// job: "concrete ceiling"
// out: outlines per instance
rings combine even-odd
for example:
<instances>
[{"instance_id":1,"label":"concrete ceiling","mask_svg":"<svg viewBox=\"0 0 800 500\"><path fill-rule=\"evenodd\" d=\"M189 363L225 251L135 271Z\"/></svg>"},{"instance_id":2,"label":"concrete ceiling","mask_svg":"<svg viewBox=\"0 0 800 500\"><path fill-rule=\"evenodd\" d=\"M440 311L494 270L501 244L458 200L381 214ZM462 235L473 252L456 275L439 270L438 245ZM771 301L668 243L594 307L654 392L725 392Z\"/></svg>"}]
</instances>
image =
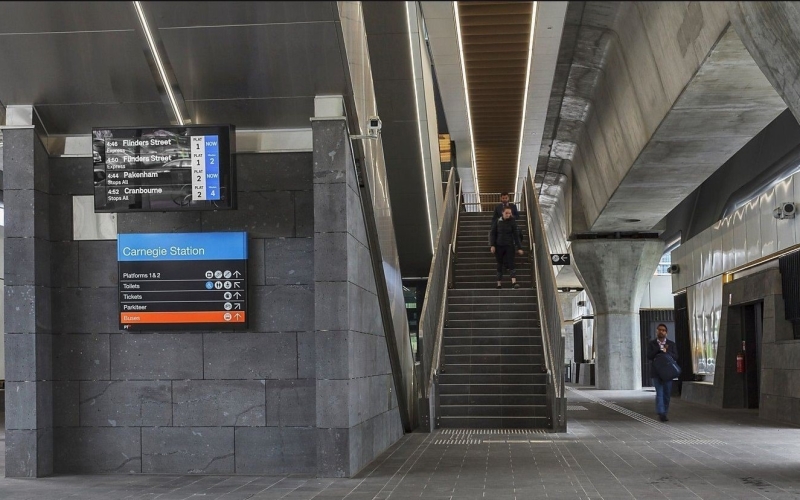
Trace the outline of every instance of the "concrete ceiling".
<instances>
[{"instance_id":1,"label":"concrete ceiling","mask_svg":"<svg viewBox=\"0 0 800 500\"><path fill-rule=\"evenodd\" d=\"M537 182L545 192L562 174L573 178L571 233L658 230L657 223L673 208L786 107L730 27L724 5L712 2L570 2L537 170ZM555 198L543 201L545 211L567 211Z\"/></svg>"},{"instance_id":2,"label":"concrete ceiling","mask_svg":"<svg viewBox=\"0 0 800 500\"><path fill-rule=\"evenodd\" d=\"M143 2L144 8L152 20L185 101L189 117L196 123L234 123L241 128L275 128L308 127L315 95L330 94L347 95L347 86L338 34L336 2L195 2L190 9L185 2ZM93 126L133 126L170 122L137 33L138 20L131 2L0 2L0 103L33 105L49 134L88 134Z\"/></svg>"}]
</instances>

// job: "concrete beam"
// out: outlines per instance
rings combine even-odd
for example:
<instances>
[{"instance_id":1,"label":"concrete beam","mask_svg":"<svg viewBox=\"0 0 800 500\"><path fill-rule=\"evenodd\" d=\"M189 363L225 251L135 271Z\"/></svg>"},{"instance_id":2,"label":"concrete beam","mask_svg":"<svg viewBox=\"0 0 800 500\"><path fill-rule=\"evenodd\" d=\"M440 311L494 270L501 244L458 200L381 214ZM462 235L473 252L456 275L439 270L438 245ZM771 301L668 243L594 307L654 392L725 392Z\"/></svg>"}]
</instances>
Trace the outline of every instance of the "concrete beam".
<instances>
[{"instance_id":1,"label":"concrete beam","mask_svg":"<svg viewBox=\"0 0 800 500\"><path fill-rule=\"evenodd\" d=\"M786 107L730 26L725 5L712 2L653 2L611 3L589 2L569 6L548 118L538 164L537 181L545 191L549 185L544 173L570 171L574 179L572 215L567 204L549 200L543 211L566 211L570 235L590 232L649 231L673 208L782 111ZM550 219L557 220L566 216L553 214Z\"/></svg>"},{"instance_id":2,"label":"concrete beam","mask_svg":"<svg viewBox=\"0 0 800 500\"><path fill-rule=\"evenodd\" d=\"M763 73L791 110L796 119L800 122L800 82L797 77L800 72L800 5L794 2L724 2L734 28Z\"/></svg>"}]
</instances>

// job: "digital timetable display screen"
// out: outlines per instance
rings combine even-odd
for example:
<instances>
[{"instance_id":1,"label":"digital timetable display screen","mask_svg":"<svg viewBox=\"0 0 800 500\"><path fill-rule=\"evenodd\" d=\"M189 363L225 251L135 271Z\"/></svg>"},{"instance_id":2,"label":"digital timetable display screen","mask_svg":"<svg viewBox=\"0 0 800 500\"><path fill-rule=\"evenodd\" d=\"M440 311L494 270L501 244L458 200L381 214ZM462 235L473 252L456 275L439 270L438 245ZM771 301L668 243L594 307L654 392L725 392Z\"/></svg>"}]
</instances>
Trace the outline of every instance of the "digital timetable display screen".
<instances>
[{"instance_id":1,"label":"digital timetable display screen","mask_svg":"<svg viewBox=\"0 0 800 500\"><path fill-rule=\"evenodd\" d=\"M93 128L93 151L95 212L170 211L236 209L236 199L234 126L209 126L198 126L134 128Z\"/></svg>"}]
</instances>

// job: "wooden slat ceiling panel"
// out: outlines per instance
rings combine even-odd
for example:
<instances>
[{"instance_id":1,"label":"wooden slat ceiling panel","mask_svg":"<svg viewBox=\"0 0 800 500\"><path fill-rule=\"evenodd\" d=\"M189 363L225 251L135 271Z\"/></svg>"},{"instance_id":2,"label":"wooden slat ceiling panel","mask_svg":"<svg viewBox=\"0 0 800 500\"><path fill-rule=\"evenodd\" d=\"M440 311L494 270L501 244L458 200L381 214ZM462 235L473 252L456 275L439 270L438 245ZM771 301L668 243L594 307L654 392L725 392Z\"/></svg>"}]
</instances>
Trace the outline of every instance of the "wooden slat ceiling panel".
<instances>
[{"instance_id":1,"label":"wooden slat ceiling panel","mask_svg":"<svg viewBox=\"0 0 800 500\"><path fill-rule=\"evenodd\" d=\"M478 182L482 193L513 191L516 177L528 55L533 2L459 2L459 16L470 105Z\"/></svg>"}]
</instances>

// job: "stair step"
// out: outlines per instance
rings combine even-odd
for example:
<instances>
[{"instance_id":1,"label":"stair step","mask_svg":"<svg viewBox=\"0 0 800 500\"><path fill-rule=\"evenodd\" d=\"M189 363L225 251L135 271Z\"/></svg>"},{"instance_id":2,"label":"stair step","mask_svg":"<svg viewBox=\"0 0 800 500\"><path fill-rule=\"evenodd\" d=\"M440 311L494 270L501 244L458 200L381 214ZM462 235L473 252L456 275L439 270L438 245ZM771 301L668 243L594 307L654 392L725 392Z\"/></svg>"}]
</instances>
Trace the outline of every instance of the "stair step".
<instances>
[{"instance_id":1,"label":"stair step","mask_svg":"<svg viewBox=\"0 0 800 500\"><path fill-rule=\"evenodd\" d=\"M505 405L501 406L491 405L444 405L440 403L441 416L466 417L464 416L477 417L529 417L540 416L545 417L547 414L547 408L546 404L531 405Z\"/></svg>"},{"instance_id":2,"label":"stair step","mask_svg":"<svg viewBox=\"0 0 800 500\"><path fill-rule=\"evenodd\" d=\"M481 337L498 337L521 338L530 337L541 338L540 327L521 327L511 328L485 327L467 327L447 326L444 330L444 334L445 338L458 337L470 337L474 336Z\"/></svg>"},{"instance_id":3,"label":"stair step","mask_svg":"<svg viewBox=\"0 0 800 500\"><path fill-rule=\"evenodd\" d=\"M505 395L546 395L547 388L546 384L443 384L439 383L439 395L461 395L482 394Z\"/></svg>"},{"instance_id":4,"label":"stair step","mask_svg":"<svg viewBox=\"0 0 800 500\"><path fill-rule=\"evenodd\" d=\"M446 320L465 320L488 319L498 320L513 319L529 319L539 321L540 319L537 311L515 311L507 310L485 311L456 311L448 310ZM497 307L503 307L499 305Z\"/></svg>"},{"instance_id":5,"label":"stair step","mask_svg":"<svg viewBox=\"0 0 800 500\"><path fill-rule=\"evenodd\" d=\"M511 312L521 312L538 313L538 305L534 302L526 302L522 303L508 303L486 304L462 304L452 303L448 304L447 310L452 313L463 312L492 312L496 311Z\"/></svg>"},{"instance_id":6,"label":"stair step","mask_svg":"<svg viewBox=\"0 0 800 500\"><path fill-rule=\"evenodd\" d=\"M441 373L446 373L456 375L460 374L465 375L493 375L516 374L532 374L543 373L542 365L538 364L449 364L446 362L440 368Z\"/></svg>"},{"instance_id":7,"label":"stair step","mask_svg":"<svg viewBox=\"0 0 800 500\"><path fill-rule=\"evenodd\" d=\"M517 327L522 328L539 328L539 321L530 319L502 319L498 320L494 319L473 319L468 320L445 320L445 326L449 328L493 328L501 330Z\"/></svg>"},{"instance_id":8,"label":"stair step","mask_svg":"<svg viewBox=\"0 0 800 500\"><path fill-rule=\"evenodd\" d=\"M539 365L543 361L541 353L484 353L459 353L445 352L445 365L464 364L468 366L481 365L505 366L514 365Z\"/></svg>"},{"instance_id":9,"label":"stair step","mask_svg":"<svg viewBox=\"0 0 800 500\"><path fill-rule=\"evenodd\" d=\"M494 394L467 394L463 395L457 394L440 394L440 405L445 406L457 406L470 405L483 406L487 405L508 406L537 406L546 405L546 396L542 394L534 395Z\"/></svg>"},{"instance_id":10,"label":"stair step","mask_svg":"<svg viewBox=\"0 0 800 500\"><path fill-rule=\"evenodd\" d=\"M542 339L536 335L514 336L501 335L487 336L474 335L458 336L451 335L452 329L450 332L446 332L443 338L443 344L445 348L450 347L464 346L487 347L514 346L533 346L539 349L542 349Z\"/></svg>"},{"instance_id":11,"label":"stair step","mask_svg":"<svg viewBox=\"0 0 800 500\"><path fill-rule=\"evenodd\" d=\"M521 289L517 290L511 289L503 290L461 289L459 290L452 290L448 292L449 295L461 297L485 297L489 298L512 297L530 297L535 296L534 291Z\"/></svg>"},{"instance_id":12,"label":"stair step","mask_svg":"<svg viewBox=\"0 0 800 500\"><path fill-rule=\"evenodd\" d=\"M525 345L521 344L505 345L475 345L469 344L467 345L444 345L444 352L445 356L473 356L496 355L534 355L538 357L543 355L543 349L541 345Z\"/></svg>"},{"instance_id":13,"label":"stair step","mask_svg":"<svg viewBox=\"0 0 800 500\"><path fill-rule=\"evenodd\" d=\"M539 373L517 374L508 373L498 374L469 374L447 373L441 373L439 376L440 383L447 384L462 384L476 385L497 384L542 384L546 383L546 373Z\"/></svg>"},{"instance_id":14,"label":"stair step","mask_svg":"<svg viewBox=\"0 0 800 500\"><path fill-rule=\"evenodd\" d=\"M439 418L439 425L441 428L470 429L542 429L549 427L549 420L545 417L455 417L443 416ZM487 439L491 437L487 435Z\"/></svg>"}]
</instances>

